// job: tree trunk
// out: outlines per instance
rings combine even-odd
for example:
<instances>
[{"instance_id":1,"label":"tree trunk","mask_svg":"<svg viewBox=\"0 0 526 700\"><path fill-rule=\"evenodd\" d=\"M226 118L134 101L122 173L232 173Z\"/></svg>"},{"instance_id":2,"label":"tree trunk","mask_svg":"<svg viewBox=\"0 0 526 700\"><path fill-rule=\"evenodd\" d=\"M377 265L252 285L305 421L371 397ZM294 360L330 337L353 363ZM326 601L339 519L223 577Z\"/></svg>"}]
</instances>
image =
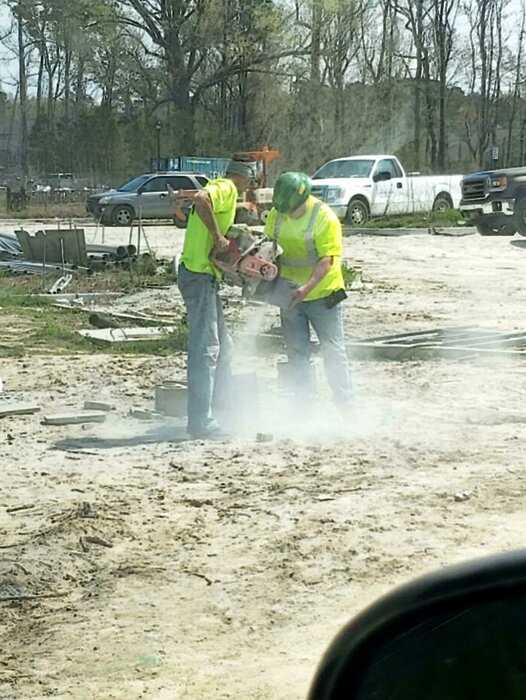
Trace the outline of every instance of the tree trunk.
<instances>
[{"instance_id":1,"label":"tree trunk","mask_svg":"<svg viewBox=\"0 0 526 700\"><path fill-rule=\"evenodd\" d=\"M440 171L445 171L447 167L447 152L448 148L446 124L446 97L447 93L445 72L440 76L439 89L439 122L438 145L437 164Z\"/></svg>"},{"instance_id":2,"label":"tree trunk","mask_svg":"<svg viewBox=\"0 0 526 700\"><path fill-rule=\"evenodd\" d=\"M433 94L434 86L431 80L429 60L429 54L427 48L423 52L423 63L425 83L425 108L426 124L429 148L429 158L432 171L436 173L437 165L437 142L434 117L435 113L435 100Z\"/></svg>"},{"instance_id":3,"label":"tree trunk","mask_svg":"<svg viewBox=\"0 0 526 700\"><path fill-rule=\"evenodd\" d=\"M71 82L71 74L72 52L70 48L66 45L64 55L64 112L66 127L67 128L69 124L70 114Z\"/></svg>"},{"instance_id":4,"label":"tree trunk","mask_svg":"<svg viewBox=\"0 0 526 700\"><path fill-rule=\"evenodd\" d=\"M44 57L42 51L40 54L37 81L36 104L36 118L37 122L40 120L42 109L43 78L44 68Z\"/></svg>"},{"instance_id":5,"label":"tree trunk","mask_svg":"<svg viewBox=\"0 0 526 700\"><path fill-rule=\"evenodd\" d=\"M321 76L321 47L322 13L320 0L311 0L311 39L310 62L310 90L309 99L310 131L312 152L318 157L318 152L322 137L322 131L320 107L321 102L320 98Z\"/></svg>"},{"instance_id":6,"label":"tree trunk","mask_svg":"<svg viewBox=\"0 0 526 700\"><path fill-rule=\"evenodd\" d=\"M520 134L520 162L524 164L526 157L526 117L524 115L521 123Z\"/></svg>"},{"instance_id":7,"label":"tree trunk","mask_svg":"<svg viewBox=\"0 0 526 700\"><path fill-rule=\"evenodd\" d=\"M417 57L417 65L415 74L414 87L414 135L413 139L414 143L414 171L421 171L421 88L422 69L421 62Z\"/></svg>"},{"instance_id":8,"label":"tree trunk","mask_svg":"<svg viewBox=\"0 0 526 700\"><path fill-rule=\"evenodd\" d=\"M28 135L27 112L27 82L25 58L25 45L23 28L20 8L17 8L17 28L19 68L19 95L21 119L20 156L20 162L24 178L28 177Z\"/></svg>"}]
</instances>

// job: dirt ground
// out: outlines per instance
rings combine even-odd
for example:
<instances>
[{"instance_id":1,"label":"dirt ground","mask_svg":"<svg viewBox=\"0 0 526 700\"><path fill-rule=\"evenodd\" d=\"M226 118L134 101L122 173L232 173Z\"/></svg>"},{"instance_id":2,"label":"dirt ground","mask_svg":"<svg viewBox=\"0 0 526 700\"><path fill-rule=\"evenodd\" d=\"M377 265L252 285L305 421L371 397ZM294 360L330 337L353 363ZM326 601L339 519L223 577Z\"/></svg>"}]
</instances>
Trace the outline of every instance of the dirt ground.
<instances>
[{"instance_id":1,"label":"dirt ground","mask_svg":"<svg viewBox=\"0 0 526 700\"><path fill-rule=\"evenodd\" d=\"M117 407L104 425L62 428L41 426L39 415L0 419L0 698L22 700L52 697L80 700L162 700L242 698L257 700L296 700L304 698L321 653L342 624L381 593L423 572L471 557L522 546L526 529L523 433L526 420L526 366L521 359L352 362L356 391L356 414L346 423L338 423L323 390L315 416L292 423L270 409L257 426L246 420L241 435L225 443L187 442L177 421L147 423L126 417L131 406L152 406L153 388L163 379L184 378L185 357L132 357L107 355L43 356L1 360L0 371L9 398L39 402L43 412L79 407L86 398L107 398ZM363 288L351 293L345 307L347 333L359 337L441 327L473 326L514 331L524 327L526 250L511 246L507 238L424 236L379 237L370 235L346 238L346 254L363 269ZM276 354L252 356L250 346L238 341L239 366L256 368L266 397L276 397ZM150 243L165 255L180 247L181 233L170 227L150 227ZM129 306L181 307L175 288L145 299L144 292L121 301ZM271 443L254 440L260 426L275 436ZM11 602L4 598L22 594L46 597ZM112 228L110 240L125 234Z\"/></svg>"}]
</instances>

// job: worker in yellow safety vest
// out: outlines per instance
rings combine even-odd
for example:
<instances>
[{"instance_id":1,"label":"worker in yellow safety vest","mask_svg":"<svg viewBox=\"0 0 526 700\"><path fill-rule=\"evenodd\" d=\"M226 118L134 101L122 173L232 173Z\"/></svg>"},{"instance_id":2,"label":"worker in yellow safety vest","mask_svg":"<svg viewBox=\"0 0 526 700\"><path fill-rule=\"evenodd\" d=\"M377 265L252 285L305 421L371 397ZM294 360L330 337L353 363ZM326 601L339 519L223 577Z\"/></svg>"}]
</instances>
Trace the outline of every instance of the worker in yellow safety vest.
<instances>
[{"instance_id":1,"label":"worker in yellow safety vest","mask_svg":"<svg viewBox=\"0 0 526 700\"><path fill-rule=\"evenodd\" d=\"M310 178L303 173L287 172L279 177L274 188L273 205L266 222L265 233L284 250L279 259L280 278L288 283L293 292L287 303L281 306L281 320L293 385L298 398L310 398L315 394L311 366L310 326L312 326L319 340L327 378L337 405L345 410L350 406L352 395L351 377L344 340L343 315L341 301L346 298L341 264L342 252L342 232L339 220L329 207L311 195L312 186Z\"/></svg>"},{"instance_id":2,"label":"worker in yellow safety vest","mask_svg":"<svg viewBox=\"0 0 526 700\"><path fill-rule=\"evenodd\" d=\"M231 159L224 177L212 180L195 196L187 227L178 275L178 285L186 307L189 331L188 344L188 418L187 431L192 438L221 439L224 435L213 414L214 399L223 393L229 382L232 343L224 321L222 305L218 292L222 274L211 259L212 251L219 252L228 248L229 244L226 234L235 220L237 199L248 188L253 174L250 164Z\"/></svg>"}]
</instances>

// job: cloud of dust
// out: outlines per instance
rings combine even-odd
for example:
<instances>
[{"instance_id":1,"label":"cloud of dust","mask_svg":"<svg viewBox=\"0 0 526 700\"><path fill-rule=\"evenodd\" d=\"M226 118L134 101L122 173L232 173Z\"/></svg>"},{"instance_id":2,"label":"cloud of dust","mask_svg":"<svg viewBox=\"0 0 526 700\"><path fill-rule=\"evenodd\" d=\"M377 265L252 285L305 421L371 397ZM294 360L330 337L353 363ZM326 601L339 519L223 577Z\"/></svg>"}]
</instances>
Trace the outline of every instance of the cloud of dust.
<instances>
[{"instance_id":1,"label":"cloud of dust","mask_svg":"<svg viewBox=\"0 0 526 700\"><path fill-rule=\"evenodd\" d=\"M357 388L357 369L350 364L355 390L355 400L352 410L342 414L331 399L322 359L315 356L313 362L317 395L310 404L300 403L279 378L278 362L287 360L285 355L278 355L274 350L263 353L258 348L258 335L267 331L271 322L278 319L271 307L263 305L250 308L250 312L235 341L233 363L234 374L242 380L235 382L234 396L228 420L229 427L236 436L252 438L258 433L267 434L279 439L292 439L311 442L323 442L367 436L380 428L384 429L393 419L392 412L388 406L371 405L363 402Z\"/></svg>"}]
</instances>

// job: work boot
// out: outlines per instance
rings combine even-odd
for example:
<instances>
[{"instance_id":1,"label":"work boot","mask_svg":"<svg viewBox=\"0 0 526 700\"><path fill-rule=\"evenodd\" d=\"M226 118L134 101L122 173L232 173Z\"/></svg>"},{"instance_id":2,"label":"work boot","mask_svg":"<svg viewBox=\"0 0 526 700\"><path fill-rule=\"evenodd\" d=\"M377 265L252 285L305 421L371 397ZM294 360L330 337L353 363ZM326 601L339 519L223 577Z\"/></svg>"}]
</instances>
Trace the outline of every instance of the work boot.
<instances>
[{"instance_id":1,"label":"work boot","mask_svg":"<svg viewBox=\"0 0 526 700\"><path fill-rule=\"evenodd\" d=\"M189 426L188 425L187 432L192 439L213 440L218 441L230 439L230 435L221 429L217 421L211 420L206 425L197 427Z\"/></svg>"}]
</instances>

